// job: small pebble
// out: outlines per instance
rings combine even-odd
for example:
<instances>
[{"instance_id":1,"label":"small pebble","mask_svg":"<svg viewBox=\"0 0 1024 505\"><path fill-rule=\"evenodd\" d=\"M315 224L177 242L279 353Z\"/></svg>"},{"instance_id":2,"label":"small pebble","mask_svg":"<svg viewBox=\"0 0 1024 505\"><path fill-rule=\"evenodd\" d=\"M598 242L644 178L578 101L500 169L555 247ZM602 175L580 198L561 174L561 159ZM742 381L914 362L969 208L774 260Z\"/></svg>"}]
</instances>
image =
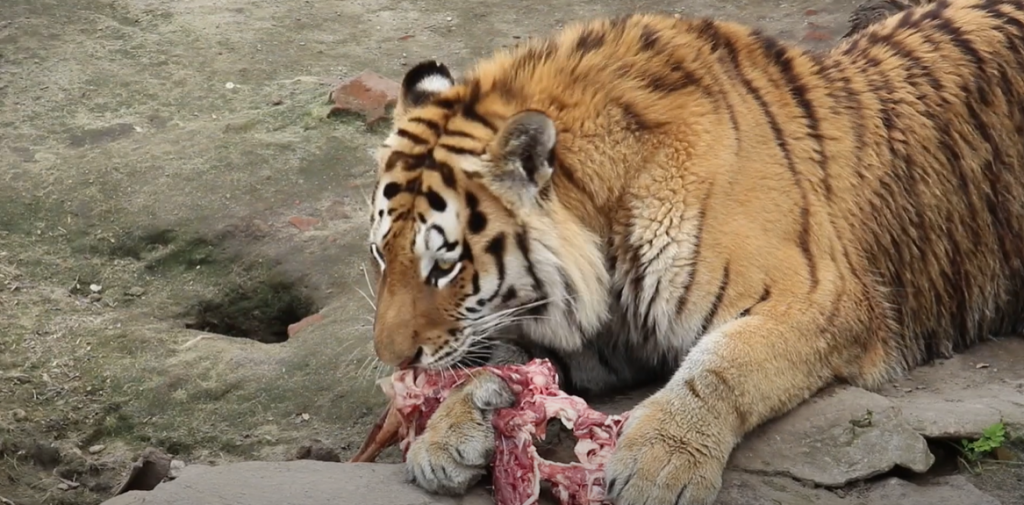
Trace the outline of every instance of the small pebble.
<instances>
[{"instance_id":1,"label":"small pebble","mask_svg":"<svg viewBox=\"0 0 1024 505\"><path fill-rule=\"evenodd\" d=\"M89 453L94 455L99 453L106 449L104 445L95 445L88 448Z\"/></svg>"},{"instance_id":2,"label":"small pebble","mask_svg":"<svg viewBox=\"0 0 1024 505\"><path fill-rule=\"evenodd\" d=\"M23 421L27 418L27 414L24 410L20 409L15 409L10 413L13 420L17 422Z\"/></svg>"},{"instance_id":3,"label":"small pebble","mask_svg":"<svg viewBox=\"0 0 1024 505\"><path fill-rule=\"evenodd\" d=\"M141 296L145 293L145 289L141 287L135 286L130 288L126 292L126 294L133 297L137 297Z\"/></svg>"},{"instance_id":4,"label":"small pebble","mask_svg":"<svg viewBox=\"0 0 1024 505\"><path fill-rule=\"evenodd\" d=\"M89 288L93 293L97 293L101 292L103 288L102 287L101 285L94 284L90 284Z\"/></svg>"},{"instance_id":5,"label":"small pebble","mask_svg":"<svg viewBox=\"0 0 1024 505\"><path fill-rule=\"evenodd\" d=\"M102 300L102 295L98 293L93 293L89 295L88 295L87 299L90 303L94 303L98 302Z\"/></svg>"},{"instance_id":6,"label":"small pebble","mask_svg":"<svg viewBox=\"0 0 1024 505\"><path fill-rule=\"evenodd\" d=\"M225 84L225 88L228 89L233 89L235 86L236 85L232 82L228 82Z\"/></svg>"}]
</instances>

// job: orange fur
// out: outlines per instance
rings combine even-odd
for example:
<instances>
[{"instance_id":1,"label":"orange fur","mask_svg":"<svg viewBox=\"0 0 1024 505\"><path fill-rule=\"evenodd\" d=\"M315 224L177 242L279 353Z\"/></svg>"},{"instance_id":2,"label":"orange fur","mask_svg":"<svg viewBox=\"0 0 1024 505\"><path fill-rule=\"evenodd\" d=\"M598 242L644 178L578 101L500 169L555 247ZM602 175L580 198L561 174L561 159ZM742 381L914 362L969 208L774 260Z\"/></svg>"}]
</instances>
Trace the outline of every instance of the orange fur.
<instances>
[{"instance_id":1,"label":"orange fur","mask_svg":"<svg viewBox=\"0 0 1024 505\"><path fill-rule=\"evenodd\" d=\"M1020 1L955 0L912 9L862 30L825 55L807 53L739 24L648 15L589 21L482 61L457 83L437 64L421 64L407 74L393 132L382 148L370 240L382 267L374 340L378 356L387 363L444 368L481 355L497 329L515 328L525 339L570 357L596 352L605 361L627 355L638 367L671 371L669 385L639 406L608 468L610 495L622 504L637 503L646 488L652 503L711 503L730 450L747 431L797 405L834 379L872 388L913 367L961 349L990 334L1014 331L1024 316L1024 99L1024 7Z\"/></svg>"}]
</instances>

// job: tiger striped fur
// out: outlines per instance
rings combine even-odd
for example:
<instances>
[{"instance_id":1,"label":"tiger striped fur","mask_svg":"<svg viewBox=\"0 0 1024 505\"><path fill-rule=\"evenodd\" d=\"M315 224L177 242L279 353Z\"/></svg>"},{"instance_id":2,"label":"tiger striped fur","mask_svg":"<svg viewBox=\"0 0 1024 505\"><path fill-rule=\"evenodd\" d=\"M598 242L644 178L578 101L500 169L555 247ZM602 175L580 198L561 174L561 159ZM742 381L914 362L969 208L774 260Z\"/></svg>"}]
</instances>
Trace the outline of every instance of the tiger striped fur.
<instances>
[{"instance_id":1,"label":"tiger striped fur","mask_svg":"<svg viewBox=\"0 0 1024 505\"><path fill-rule=\"evenodd\" d=\"M606 468L609 499L618 505L711 504L718 492L727 458L746 432L794 407L834 380L872 389L929 360L950 355L987 336L1015 331L1024 316L1024 1L949 0L910 9L861 30L826 54L811 54L741 24L647 14L589 21L483 60L457 82L441 64L426 61L406 73L391 133L380 150L378 180L372 202L370 250L380 267L374 333L375 353L387 365L441 368L481 363L510 340L556 361L566 388L589 396L660 380L668 383L636 407ZM410 479L432 492L459 494L479 478L494 446L488 415L502 404L474 383L445 402L406 457Z\"/></svg>"}]
</instances>

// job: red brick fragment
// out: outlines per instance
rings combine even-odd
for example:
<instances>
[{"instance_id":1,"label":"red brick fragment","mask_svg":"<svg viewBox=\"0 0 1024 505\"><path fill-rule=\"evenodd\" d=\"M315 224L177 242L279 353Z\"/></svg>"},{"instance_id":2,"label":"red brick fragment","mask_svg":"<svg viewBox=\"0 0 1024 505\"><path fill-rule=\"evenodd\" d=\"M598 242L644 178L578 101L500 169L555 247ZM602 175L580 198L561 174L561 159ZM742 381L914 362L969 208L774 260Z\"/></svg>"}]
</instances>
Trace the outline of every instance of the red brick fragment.
<instances>
[{"instance_id":1,"label":"red brick fragment","mask_svg":"<svg viewBox=\"0 0 1024 505\"><path fill-rule=\"evenodd\" d=\"M299 321L288 326L287 331L289 338L291 338L307 327L322 322L324 318L321 314L317 313L309 316Z\"/></svg>"},{"instance_id":2,"label":"red brick fragment","mask_svg":"<svg viewBox=\"0 0 1024 505\"><path fill-rule=\"evenodd\" d=\"M291 224L303 232L308 231L321 222L319 219L310 217L302 216L291 216L288 221Z\"/></svg>"},{"instance_id":3,"label":"red brick fragment","mask_svg":"<svg viewBox=\"0 0 1024 505\"><path fill-rule=\"evenodd\" d=\"M802 38L803 41L830 41L834 38L829 34L819 30L809 30Z\"/></svg>"},{"instance_id":4,"label":"red brick fragment","mask_svg":"<svg viewBox=\"0 0 1024 505\"><path fill-rule=\"evenodd\" d=\"M398 83L373 72L367 70L356 76L341 82L330 94L329 99L334 105L327 115L349 112L363 116L367 126L372 126L387 117L389 108L393 107L397 102L400 87Z\"/></svg>"}]
</instances>

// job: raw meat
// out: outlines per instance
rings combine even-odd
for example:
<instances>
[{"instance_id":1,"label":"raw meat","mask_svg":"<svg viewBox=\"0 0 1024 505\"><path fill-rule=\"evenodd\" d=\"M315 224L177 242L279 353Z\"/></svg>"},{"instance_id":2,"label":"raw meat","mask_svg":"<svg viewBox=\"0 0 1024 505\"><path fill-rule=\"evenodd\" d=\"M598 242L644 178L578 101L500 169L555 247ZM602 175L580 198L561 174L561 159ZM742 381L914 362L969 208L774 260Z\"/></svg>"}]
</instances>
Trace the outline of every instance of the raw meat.
<instances>
[{"instance_id":1,"label":"raw meat","mask_svg":"<svg viewBox=\"0 0 1024 505\"><path fill-rule=\"evenodd\" d=\"M608 415L592 410L581 398L568 395L559 389L555 370L547 360L534 360L524 365L494 366L483 367L504 380L516 396L514 407L498 410L492 418L496 433L496 449L493 463L493 486L497 505L532 505L538 502L541 481L547 481L562 505L596 505L604 503L604 463L612 450L628 414ZM382 449L398 441L404 455L412 441L424 430L427 421L452 390L470 377L474 369L454 372L430 372L403 370L382 381L381 386L392 402L360 451L351 461L373 461ZM533 443L534 437L543 438L548 419L557 418L576 436L575 454L579 461L567 464L548 461L539 456Z\"/></svg>"}]
</instances>

